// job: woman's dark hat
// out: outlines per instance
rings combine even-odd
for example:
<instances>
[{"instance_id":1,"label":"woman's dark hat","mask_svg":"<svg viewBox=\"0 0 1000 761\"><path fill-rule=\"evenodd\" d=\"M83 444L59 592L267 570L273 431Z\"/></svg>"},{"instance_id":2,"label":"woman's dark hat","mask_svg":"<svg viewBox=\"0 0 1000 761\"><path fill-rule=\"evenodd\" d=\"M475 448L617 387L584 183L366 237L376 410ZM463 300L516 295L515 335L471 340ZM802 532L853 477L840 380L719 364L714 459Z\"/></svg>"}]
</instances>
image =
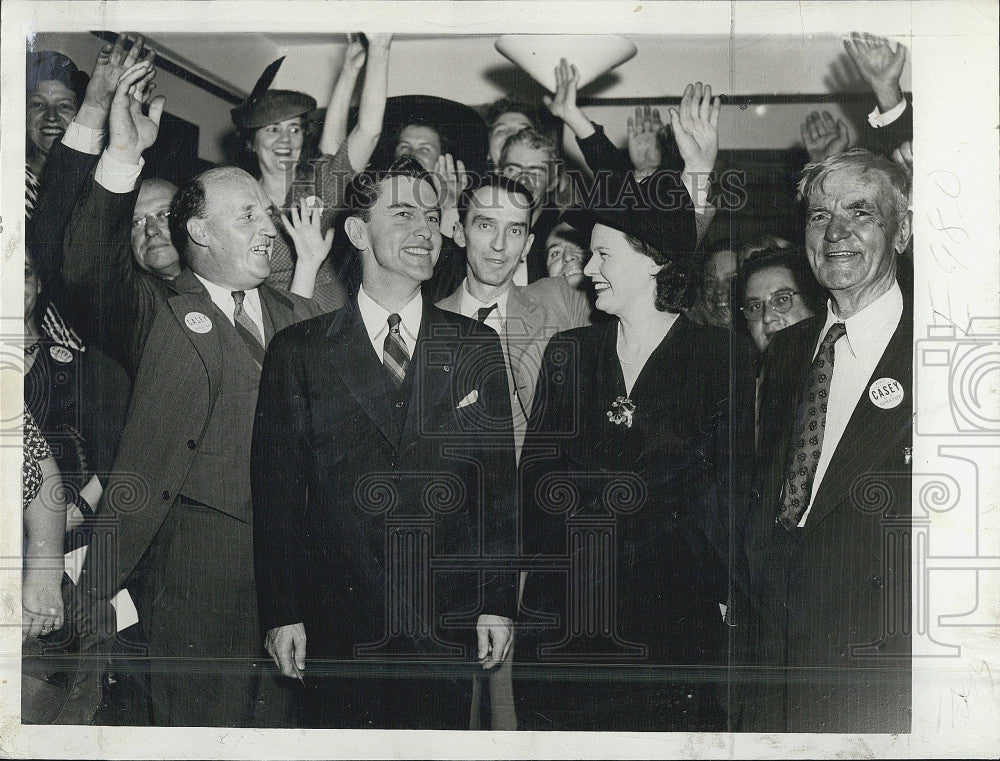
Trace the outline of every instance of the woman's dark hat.
<instances>
[{"instance_id":1,"label":"woman's dark hat","mask_svg":"<svg viewBox=\"0 0 1000 761\"><path fill-rule=\"evenodd\" d=\"M78 101L78 106L82 101L90 77L85 73L79 70L73 61L62 53L48 50L28 51L26 55L26 91L28 98L37 91L38 84L43 81L59 81L76 94Z\"/></svg>"},{"instance_id":2,"label":"woman's dark hat","mask_svg":"<svg viewBox=\"0 0 1000 761\"><path fill-rule=\"evenodd\" d=\"M248 98L242 103L231 110L232 121L238 127L244 129L255 129L306 114L316 109L317 103L315 99L304 93L289 90L269 89L284 59L283 56L268 66L261 75Z\"/></svg>"},{"instance_id":3,"label":"woman's dark hat","mask_svg":"<svg viewBox=\"0 0 1000 761\"><path fill-rule=\"evenodd\" d=\"M567 209L560 217L560 221L565 221L589 236L595 224L603 224L640 240L669 258L681 261L687 259L696 248L697 234L693 204L678 171L660 170L641 182L631 179L588 207Z\"/></svg>"},{"instance_id":4,"label":"woman's dark hat","mask_svg":"<svg viewBox=\"0 0 1000 761\"><path fill-rule=\"evenodd\" d=\"M432 127L440 133L447 144L446 150L456 158L462 160L467 170L477 172L485 171L488 148L488 130L481 116L471 107L449 99L427 95L404 95L387 98L382 135L376 154L381 158L391 160L401 132L408 125L422 125ZM353 114L352 126L357 119Z\"/></svg>"}]
</instances>

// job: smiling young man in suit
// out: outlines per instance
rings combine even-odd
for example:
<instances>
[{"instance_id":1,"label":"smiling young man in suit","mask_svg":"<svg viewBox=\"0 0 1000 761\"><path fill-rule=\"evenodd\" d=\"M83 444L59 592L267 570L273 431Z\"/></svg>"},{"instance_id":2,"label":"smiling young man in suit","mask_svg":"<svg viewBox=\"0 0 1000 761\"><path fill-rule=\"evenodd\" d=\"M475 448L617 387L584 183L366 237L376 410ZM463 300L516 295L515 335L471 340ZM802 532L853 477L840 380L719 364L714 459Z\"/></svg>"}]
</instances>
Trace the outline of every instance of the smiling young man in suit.
<instances>
[{"instance_id":1,"label":"smiling young man in suit","mask_svg":"<svg viewBox=\"0 0 1000 761\"><path fill-rule=\"evenodd\" d=\"M858 148L807 166L798 189L807 204L806 255L818 281L831 292L828 311L775 333L768 351L761 389L760 428L762 460L754 499L748 549L751 593L759 604L760 630L756 638L755 663L779 669L780 677L774 690L764 680L744 699L745 728L761 731L907 733L910 729L910 451L912 436L912 298L896 282L897 260L910 240L909 181L903 170L888 160Z\"/></svg>"},{"instance_id":2,"label":"smiling young man in suit","mask_svg":"<svg viewBox=\"0 0 1000 761\"><path fill-rule=\"evenodd\" d=\"M140 568L146 591L138 605L151 656L153 722L165 726L250 726L272 722L263 713L277 706L261 706L260 669L253 663L261 653L253 576L250 483L250 438L264 347L274 332L320 312L312 302L268 288L269 254L276 231L269 214L270 204L251 175L234 168L213 169L194 179L175 196L171 214L185 242L185 268L172 280L160 279L133 266L130 236L144 152L156 140L164 98L152 99L147 117L141 110L154 70L149 60L132 65L120 78L111 109L108 146L72 212L62 272L72 299L79 303L101 345L125 366L134 385L121 445L98 511L97 525L79 582L83 607L109 598Z\"/></svg>"},{"instance_id":3,"label":"smiling young man in suit","mask_svg":"<svg viewBox=\"0 0 1000 761\"><path fill-rule=\"evenodd\" d=\"M518 453L522 444L543 354L549 339L557 332L590 324L591 307L584 293L570 286L564 277L543 278L525 286L514 285L513 280L519 263L532 245L533 237L529 228L533 205L532 195L526 187L515 180L496 175L488 175L479 187L464 191L460 201L460 217L455 226L454 240L466 250L466 278L454 292L438 303L438 307L482 321L500 335L508 370L511 389L511 408Z\"/></svg>"},{"instance_id":4,"label":"smiling young man in suit","mask_svg":"<svg viewBox=\"0 0 1000 761\"><path fill-rule=\"evenodd\" d=\"M510 649L516 602L516 573L502 568L514 556L516 523L515 458L504 359L496 334L475 322L444 311L423 300L420 287L431 275L441 247L439 200L427 174L413 157L403 156L386 171L359 173L348 190L350 213L344 225L362 268L358 294L342 309L290 329L275 338L265 359L252 450L256 570L267 647L284 676L302 679L302 722L310 727L450 729L468 728L472 672L501 663Z\"/></svg>"}]
</instances>

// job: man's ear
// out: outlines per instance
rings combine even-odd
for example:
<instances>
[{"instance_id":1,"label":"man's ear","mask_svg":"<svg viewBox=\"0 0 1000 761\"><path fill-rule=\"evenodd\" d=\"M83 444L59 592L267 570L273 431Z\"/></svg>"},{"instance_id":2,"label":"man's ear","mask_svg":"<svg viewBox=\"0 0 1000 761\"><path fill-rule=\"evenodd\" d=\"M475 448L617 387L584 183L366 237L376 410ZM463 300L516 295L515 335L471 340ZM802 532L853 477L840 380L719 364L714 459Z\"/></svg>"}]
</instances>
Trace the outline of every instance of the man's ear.
<instances>
[{"instance_id":1,"label":"man's ear","mask_svg":"<svg viewBox=\"0 0 1000 761\"><path fill-rule=\"evenodd\" d=\"M186 227L187 233L191 240L196 244L203 247L208 247L208 237L203 220L197 217L193 217L187 220Z\"/></svg>"},{"instance_id":2,"label":"man's ear","mask_svg":"<svg viewBox=\"0 0 1000 761\"><path fill-rule=\"evenodd\" d=\"M527 256L531 249L534 239L534 234L532 233L527 236L527 237L520 256L521 261L525 261ZM547 265L547 252L546 254L546 267Z\"/></svg>"},{"instance_id":3,"label":"man's ear","mask_svg":"<svg viewBox=\"0 0 1000 761\"><path fill-rule=\"evenodd\" d=\"M902 253L906 248L910 241L912 233L912 210L906 210L901 217L893 243L896 255Z\"/></svg>"},{"instance_id":4,"label":"man's ear","mask_svg":"<svg viewBox=\"0 0 1000 761\"><path fill-rule=\"evenodd\" d=\"M459 218L454 224L453 231L453 236L452 238L456 245L465 249L467 242L462 222Z\"/></svg>"},{"instance_id":5,"label":"man's ear","mask_svg":"<svg viewBox=\"0 0 1000 761\"><path fill-rule=\"evenodd\" d=\"M370 248L370 239L368 234L367 225L364 220L357 216L350 216L345 221L345 230L352 245L361 252Z\"/></svg>"}]
</instances>

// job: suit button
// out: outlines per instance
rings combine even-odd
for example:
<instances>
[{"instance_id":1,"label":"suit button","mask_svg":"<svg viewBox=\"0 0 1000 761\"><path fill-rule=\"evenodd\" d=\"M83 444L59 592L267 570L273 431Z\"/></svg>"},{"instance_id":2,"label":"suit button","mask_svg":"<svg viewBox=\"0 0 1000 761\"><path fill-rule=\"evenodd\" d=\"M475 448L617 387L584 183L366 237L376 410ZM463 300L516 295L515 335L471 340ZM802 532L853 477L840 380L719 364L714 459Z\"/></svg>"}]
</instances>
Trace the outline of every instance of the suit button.
<instances>
[{"instance_id":1,"label":"suit button","mask_svg":"<svg viewBox=\"0 0 1000 761\"><path fill-rule=\"evenodd\" d=\"M168 500L170 497L169 491L164 490L161 495L163 500Z\"/></svg>"},{"instance_id":2,"label":"suit button","mask_svg":"<svg viewBox=\"0 0 1000 761\"><path fill-rule=\"evenodd\" d=\"M879 576L873 576L871 580L872 587L877 589L881 589L884 585L883 579Z\"/></svg>"},{"instance_id":3,"label":"suit button","mask_svg":"<svg viewBox=\"0 0 1000 761\"><path fill-rule=\"evenodd\" d=\"M189 439L186 444L188 448L192 450L196 448L196 443L193 439Z\"/></svg>"},{"instance_id":4,"label":"suit button","mask_svg":"<svg viewBox=\"0 0 1000 761\"><path fill-rule=\"evenodd\" d=\"M403 401L397 401L395 405L395 406L397 409L401 409L403 406Z\"/></svg>"}]
</instances>

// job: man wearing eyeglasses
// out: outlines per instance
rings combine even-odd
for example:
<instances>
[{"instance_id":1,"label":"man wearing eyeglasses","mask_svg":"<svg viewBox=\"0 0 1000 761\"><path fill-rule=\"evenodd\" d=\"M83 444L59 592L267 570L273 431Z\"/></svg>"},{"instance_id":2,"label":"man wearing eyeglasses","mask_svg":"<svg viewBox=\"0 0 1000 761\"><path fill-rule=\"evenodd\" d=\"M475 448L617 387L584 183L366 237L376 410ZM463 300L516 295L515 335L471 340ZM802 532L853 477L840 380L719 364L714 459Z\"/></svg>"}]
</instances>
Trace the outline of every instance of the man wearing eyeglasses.
<instances>
[{"instance_id":1,"label":"man wearing eyeglasses","mask_svg":"<svg viewBox=\"0 0 1000 761\"><path fill-rule=\"evenodd\" d=\"M165 180L151 178L142 181L137 199L131 225L131 243L135 261L141 269L164 280L171 280L180 274L181 268L179 255L171 239L169 225L170 205L177 190L176 186Z\"/></svg>"}]
</instances>

